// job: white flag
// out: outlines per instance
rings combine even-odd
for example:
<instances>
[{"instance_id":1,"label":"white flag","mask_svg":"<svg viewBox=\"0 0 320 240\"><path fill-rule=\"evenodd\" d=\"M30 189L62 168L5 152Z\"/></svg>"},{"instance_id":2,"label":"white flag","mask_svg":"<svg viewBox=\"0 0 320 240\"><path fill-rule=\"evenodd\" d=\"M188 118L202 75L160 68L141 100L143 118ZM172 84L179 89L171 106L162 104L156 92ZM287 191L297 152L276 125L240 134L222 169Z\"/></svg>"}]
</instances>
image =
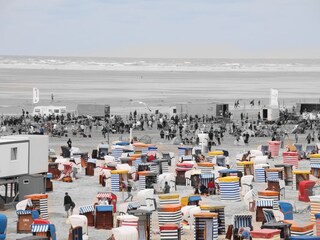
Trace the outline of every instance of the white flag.
<instances>
[{"instance_id":1,"label":"white flag","mask_svg":"<svg viewBox=\"0 0 320 240\"><path fill-rule=\"evenodd\" d=\"M33 88L33 104L40 102L39 101L39 89L37 88Z\"/></svg>"},{"instance_id":2,"label":"white flag","mask_svg":"<svg viewBox=\"0 0 320 240\"><path fill-rule=\"evenodd\" d=\"M274 89L270 89L270 106L273 106L278 107L278 90Z\"/></svg>"}]
</instances>

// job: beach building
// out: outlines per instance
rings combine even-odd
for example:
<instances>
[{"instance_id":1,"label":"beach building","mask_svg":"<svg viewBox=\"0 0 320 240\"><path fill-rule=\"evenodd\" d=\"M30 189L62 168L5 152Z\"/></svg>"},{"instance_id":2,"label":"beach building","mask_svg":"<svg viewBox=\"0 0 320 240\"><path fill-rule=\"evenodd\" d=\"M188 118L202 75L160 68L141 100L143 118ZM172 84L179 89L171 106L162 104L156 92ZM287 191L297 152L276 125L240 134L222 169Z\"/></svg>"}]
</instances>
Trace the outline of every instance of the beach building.
<instances>
[{"instance_id":1,"label":"beach building","mask_svg":"<svg viewBox=\"0 0 320 240\"><path fill-rule=\"evenodd\" d=\"M228 117L229 108L229 104L210 102L212 103L178 103L173 106L170 107L170 116L172 116L179 115L177 116L186 115L196 115L200 116L205 115L216 117L222 117L220 118Z\"/></svg>"},{"instance_id":2,"label":"beach building","mask_svg":"<svg viewBox=\"0 0 320 240\"><path fill-rule=\"evenodd\" d=\"M77 116L89 116L97 118L101 118L101 119L110 117L110 105L102 104L78 104L76 108L75 112Z\"/></svg>"},{"instance_id":3,"label":"beach building","mask_svg":"<svg viewBox=\"0 0 320 240\"><path fill-rule=\"evenodd\" d=\"M0 207L4 208L8 204L9 204L16 199L23 199L24 195L45 192L46 190L46 174L48 170L48 152L49 140L47 135L13 135L11 136L4 136L0 138L0 150L2 154L0 173L0 185L4 186L6 190L4 192L0 192Z\"/></svg>"},{"instance_id":4,"label":"beach building","mask_svg":"<svg viewBox=\"0 0 320 240\"><path fill-rule=\"evenodd\" d=\"M40 116L46 115L48 116L53 114L56 115L65 115L67 114L67 110L66 106L54 106L50 105L52 106L38 106L34 107L33 112L33 116L38 115L42 115Z\"/></svg>"},{"instance_id":5,"label":"beach building","mask_svg":"<svg viewBox=\"0 0 320 240\"><path fill-rule=\"evenodd\" d=\"M268 106L270 107L265 107L260 110L260 115L262 116L262 120L273 121L275 121L279 119L280 117L280 109L277 107L272 107Z\"/></svg>"},{"instance_id":6,"label":"beach building","mask_svg":"<svg viewBox=\"0 0 320 240\"><path fill-rule=\"evenodd\" d=\"M307 102L305 103L296 103L296 113L301 114L304 112L320 112L320 102L316 103Z\"/></svg>"}]
</instances>

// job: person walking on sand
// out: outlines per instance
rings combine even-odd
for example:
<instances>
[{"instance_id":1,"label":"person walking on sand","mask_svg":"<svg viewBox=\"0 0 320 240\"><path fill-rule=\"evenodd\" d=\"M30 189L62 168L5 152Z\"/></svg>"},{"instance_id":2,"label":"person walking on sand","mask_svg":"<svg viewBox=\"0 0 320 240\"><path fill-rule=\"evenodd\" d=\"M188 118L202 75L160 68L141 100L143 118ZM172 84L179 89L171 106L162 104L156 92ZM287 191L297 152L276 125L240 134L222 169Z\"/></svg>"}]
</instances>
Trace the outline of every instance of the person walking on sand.
<instances>
[{"instance_id":1,"label":"person walking on sand","mask_svg":"<svg viewBox=\"0 0 320 240\"><path fill-rule=\"evenodd\" d=\"M127 188L127 192L128 196L127 197L124 201L126 202L130 197L132 202L133 197L132 192L132 185L130 181L128 181Z\"/></svg>"},{"instance_id":2,"label":"person walking on sand","mask_svg":"<svg viewBox=\"0 0 320 240\"><path fill-rule=\"evenodd\" d=\"M69 192L66 192L64 198L64 207L67 214L67 218L69 215L69 211L70 209L70 214L71 216L73 214L73 210L75 206L75 204L72 200L68 193Z\"/></svg>"}]
</instances>

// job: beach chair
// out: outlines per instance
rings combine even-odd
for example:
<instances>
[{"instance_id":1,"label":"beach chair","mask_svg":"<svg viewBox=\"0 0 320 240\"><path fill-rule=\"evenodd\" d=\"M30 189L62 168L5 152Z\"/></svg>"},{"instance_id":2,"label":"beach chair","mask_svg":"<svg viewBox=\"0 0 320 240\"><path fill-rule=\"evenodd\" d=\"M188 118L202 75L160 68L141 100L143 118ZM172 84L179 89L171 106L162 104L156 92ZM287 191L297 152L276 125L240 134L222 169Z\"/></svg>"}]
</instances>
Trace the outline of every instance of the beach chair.
<instances>
[{"instance_id":1,"label":"beach chair","mask_svg":"<svg viewBox=\"0 0 320 240\"><path fill-rule=\"evenodd\" d=\"M251 190L253 188L252 184L254 176L252 175L245 175L247 176L243 176L240 181L241 181L241 195L244 196L245 196L247 192Z\"/></svg>"},{"instance_id":2,"label":"beach chair","mask_svg":"<svg viewBox=\"0 0 320 240\"><path fill-rule=\"evenodd\" d=\"M2 240L6 239L7 221L9 220L7 220L7 216L3 214L0 214L0 240Z\"/></svg>"},{"instance_id":3,"label":"beach chair","mask_svg":"<svg viewBox=\"0 0 320 240\"><path fill-rule=\"evenodd\" d=\"M61 146L62 156L64 158L70 158L70 149L66 146Z\"/></svg>"},{"instance_id":4,"label":"beach chair","mask_svg":"<svg viewBox=\"0 0 320 240\"><path fill-rule=\"evenodd\" d=\"M295 146L297 152L298 152L300 159L304 158L305 156L305 151L304 153L302 144L298 143L294 143L293 145Z\"/></svg>"},{"instance_id":5,"label":"beach chair","mask_svg":"<svg viewBox=\"0 0 320 240\"><path fill-rule=\"evenodd\" d=\"M276 222L276 219L272 209L268 209L264 208L261 210L263 210L264 218L265 216L266 223L272 223Z\"/></svg>"},{"instance_id":6,"label":"beach chair","mask_svg":"<svg viewBox=\"0 0 320 240\"><path fill-rule=\"evenodd\" d=\"M255 210L255 203L258 198L258 195L256 191L252 189L253 190L248 191L245 195L243 199L245 203L248 207L248 209L250 212L254 212Z\"/></svg>"},{"instance_id":7,"label":"beach chair","mask_svg":"<svg viewBox=\"0 0 320 240\"><path fill-rule=\"evenodd\" d=\"M237 214L233 215L233 239L236 240L246 239L250 239L250 235L248 236L247 237L247 233L253 230L252 217L252 215L244 214Z\"/></svg>"},{"instance_id":8,"label":"beach chair","mask_svg":"<svg viewBox=\"0 0 320 240\"><path fill-rule=\"evenodd\" d=\"M284 220L293 220L293 205L291 203L282 201L280 201L278 202L280 211L282 212L284 216Z\"/></svg>"},{"instance_id":9,"label":"beach chair","mask_svg":"<svg viewBox=\"0 0 320 240\"><path fill-rule=\"evenodd\" d=\"M280 199L282 196L284 200L285 198L285 180L281 179L279 179L279 184L280 190L279 195L280 193Z\"/></svg>"},{"instance_id":10,"label":"beach chair","mask_svg":"<svg viewBox=\"0 0 320 240\"><path fill-rule=\"evenodd\" d=\"M99 148L98 152L98 156L100 159L104 159L104 156L108 155L108 148Z\"/></svg>"},{"instance_id":11,"label":"beach chair","mask_svg":"<svg viewBox=\"0 0 320 240\"><path fill-rule=\"evenodd\" d=\"M269 158L270 153L269 149L269 145L261 145L260 150L264 156L268 156Z\"/></svg>"},{"instance_id":12,"label":"beach chair","mask_svg":"<svg viewBox=\"0 0 320 240\"><path fill-rule=\"evenodd\" d=\"M217 166L221 166L225 167L226 165L226 157L222 155L218 155L217 157L216 155L216 164Z\"/></svg>"},{"instance_id":13,"label":"beach chair","mask_svg":"<svg viewBox=\"0 0 320 240\"><path fill-rule=\"evenodd\" d=\"M305 154L307 158L310 154L317 153L318 153L318 149L316 144L308 144L306 147Z\"/></svg>"},{"instance_id":14,"label":"beach chair","mask_svg":"<svg viewBox=\"0 0 320 240\"><path fill-rule=\"evenodd\" d=\"M68 217L67 223L71 225L71 228L69 234L72 238L72 240L87 240L88 238L88 221L86 216L82 215L72 215Z\"/></svg>"},{"instance_id":15,"label":"beach chair","mask_svg":"<svg viewBox=\"0 0 320 240\"><path fill-rule=\"evenodd\" d=\"M63 162L64 169L61 174L60 179L62 179L62 181L67 182L72 182L72 178L71 176L73 163L71 162L65 162L64 164Z\"/></svg>"}]
</instances>

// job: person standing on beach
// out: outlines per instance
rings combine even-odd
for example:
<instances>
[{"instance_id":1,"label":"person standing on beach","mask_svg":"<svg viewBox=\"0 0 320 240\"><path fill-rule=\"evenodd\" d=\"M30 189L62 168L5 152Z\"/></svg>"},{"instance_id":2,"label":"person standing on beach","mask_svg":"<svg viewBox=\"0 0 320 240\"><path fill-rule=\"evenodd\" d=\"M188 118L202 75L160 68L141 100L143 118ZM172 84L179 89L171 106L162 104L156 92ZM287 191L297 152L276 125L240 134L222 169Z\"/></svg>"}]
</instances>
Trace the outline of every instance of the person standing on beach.
<instances>
[{"instance_id":1,"label":"person standing on beach","mask_svg":"<svg viewBox=\"0 0 320 240\"><path fill-rule=\"evenodd\" d=\"M295 142L298 143L298 134L299 133L295 132Z\"/></svg>"},{"instance_id":2,"label":"person standing on beach","mask_svg":"<svg viewBox=\"0 0 320 240\"><path fill-rule=\"evenodd\" d=\"M69 138L67 142L68 148L71 149L72 147L72 142L70 138Z\"/></svg>"},{"instance_id":3,"label":"person standing on beach","mask_svg":"<svg viewBox=\"0 0 320 240\"><path fill-rule=\"evenodd\" d=\"M70 214L71 216L73 214L73 210L75 206L75 204L72 200L68 193L69 192L66 192L64 198L64 204L65 210L67 214L67 218L69 215L69 211L70 209Z\"/></svg>"},{"instance_id":4,"label":"person standing on beach","mask_svg":"<svg viewBox=\"0 0 320 240\"><path fill-rule=\"evenodd\" d=\"M306 138L308 144L312 143L311 142L311 140L312 138L310 133L309 132Z\"/></svg>"},{"instance_id":5,"label":"person standing on beach","mask_svg":"<svg viewBox=\"0 0 320 240\"><path fill-rule=\"evenodd\" d=\"M124 201L125 203L130 197L132 202L133 197L132 192L132 185L130 181L128 181L127 186L127 192L128 196L127 197Z\"/></svg>"}]
</instances>

